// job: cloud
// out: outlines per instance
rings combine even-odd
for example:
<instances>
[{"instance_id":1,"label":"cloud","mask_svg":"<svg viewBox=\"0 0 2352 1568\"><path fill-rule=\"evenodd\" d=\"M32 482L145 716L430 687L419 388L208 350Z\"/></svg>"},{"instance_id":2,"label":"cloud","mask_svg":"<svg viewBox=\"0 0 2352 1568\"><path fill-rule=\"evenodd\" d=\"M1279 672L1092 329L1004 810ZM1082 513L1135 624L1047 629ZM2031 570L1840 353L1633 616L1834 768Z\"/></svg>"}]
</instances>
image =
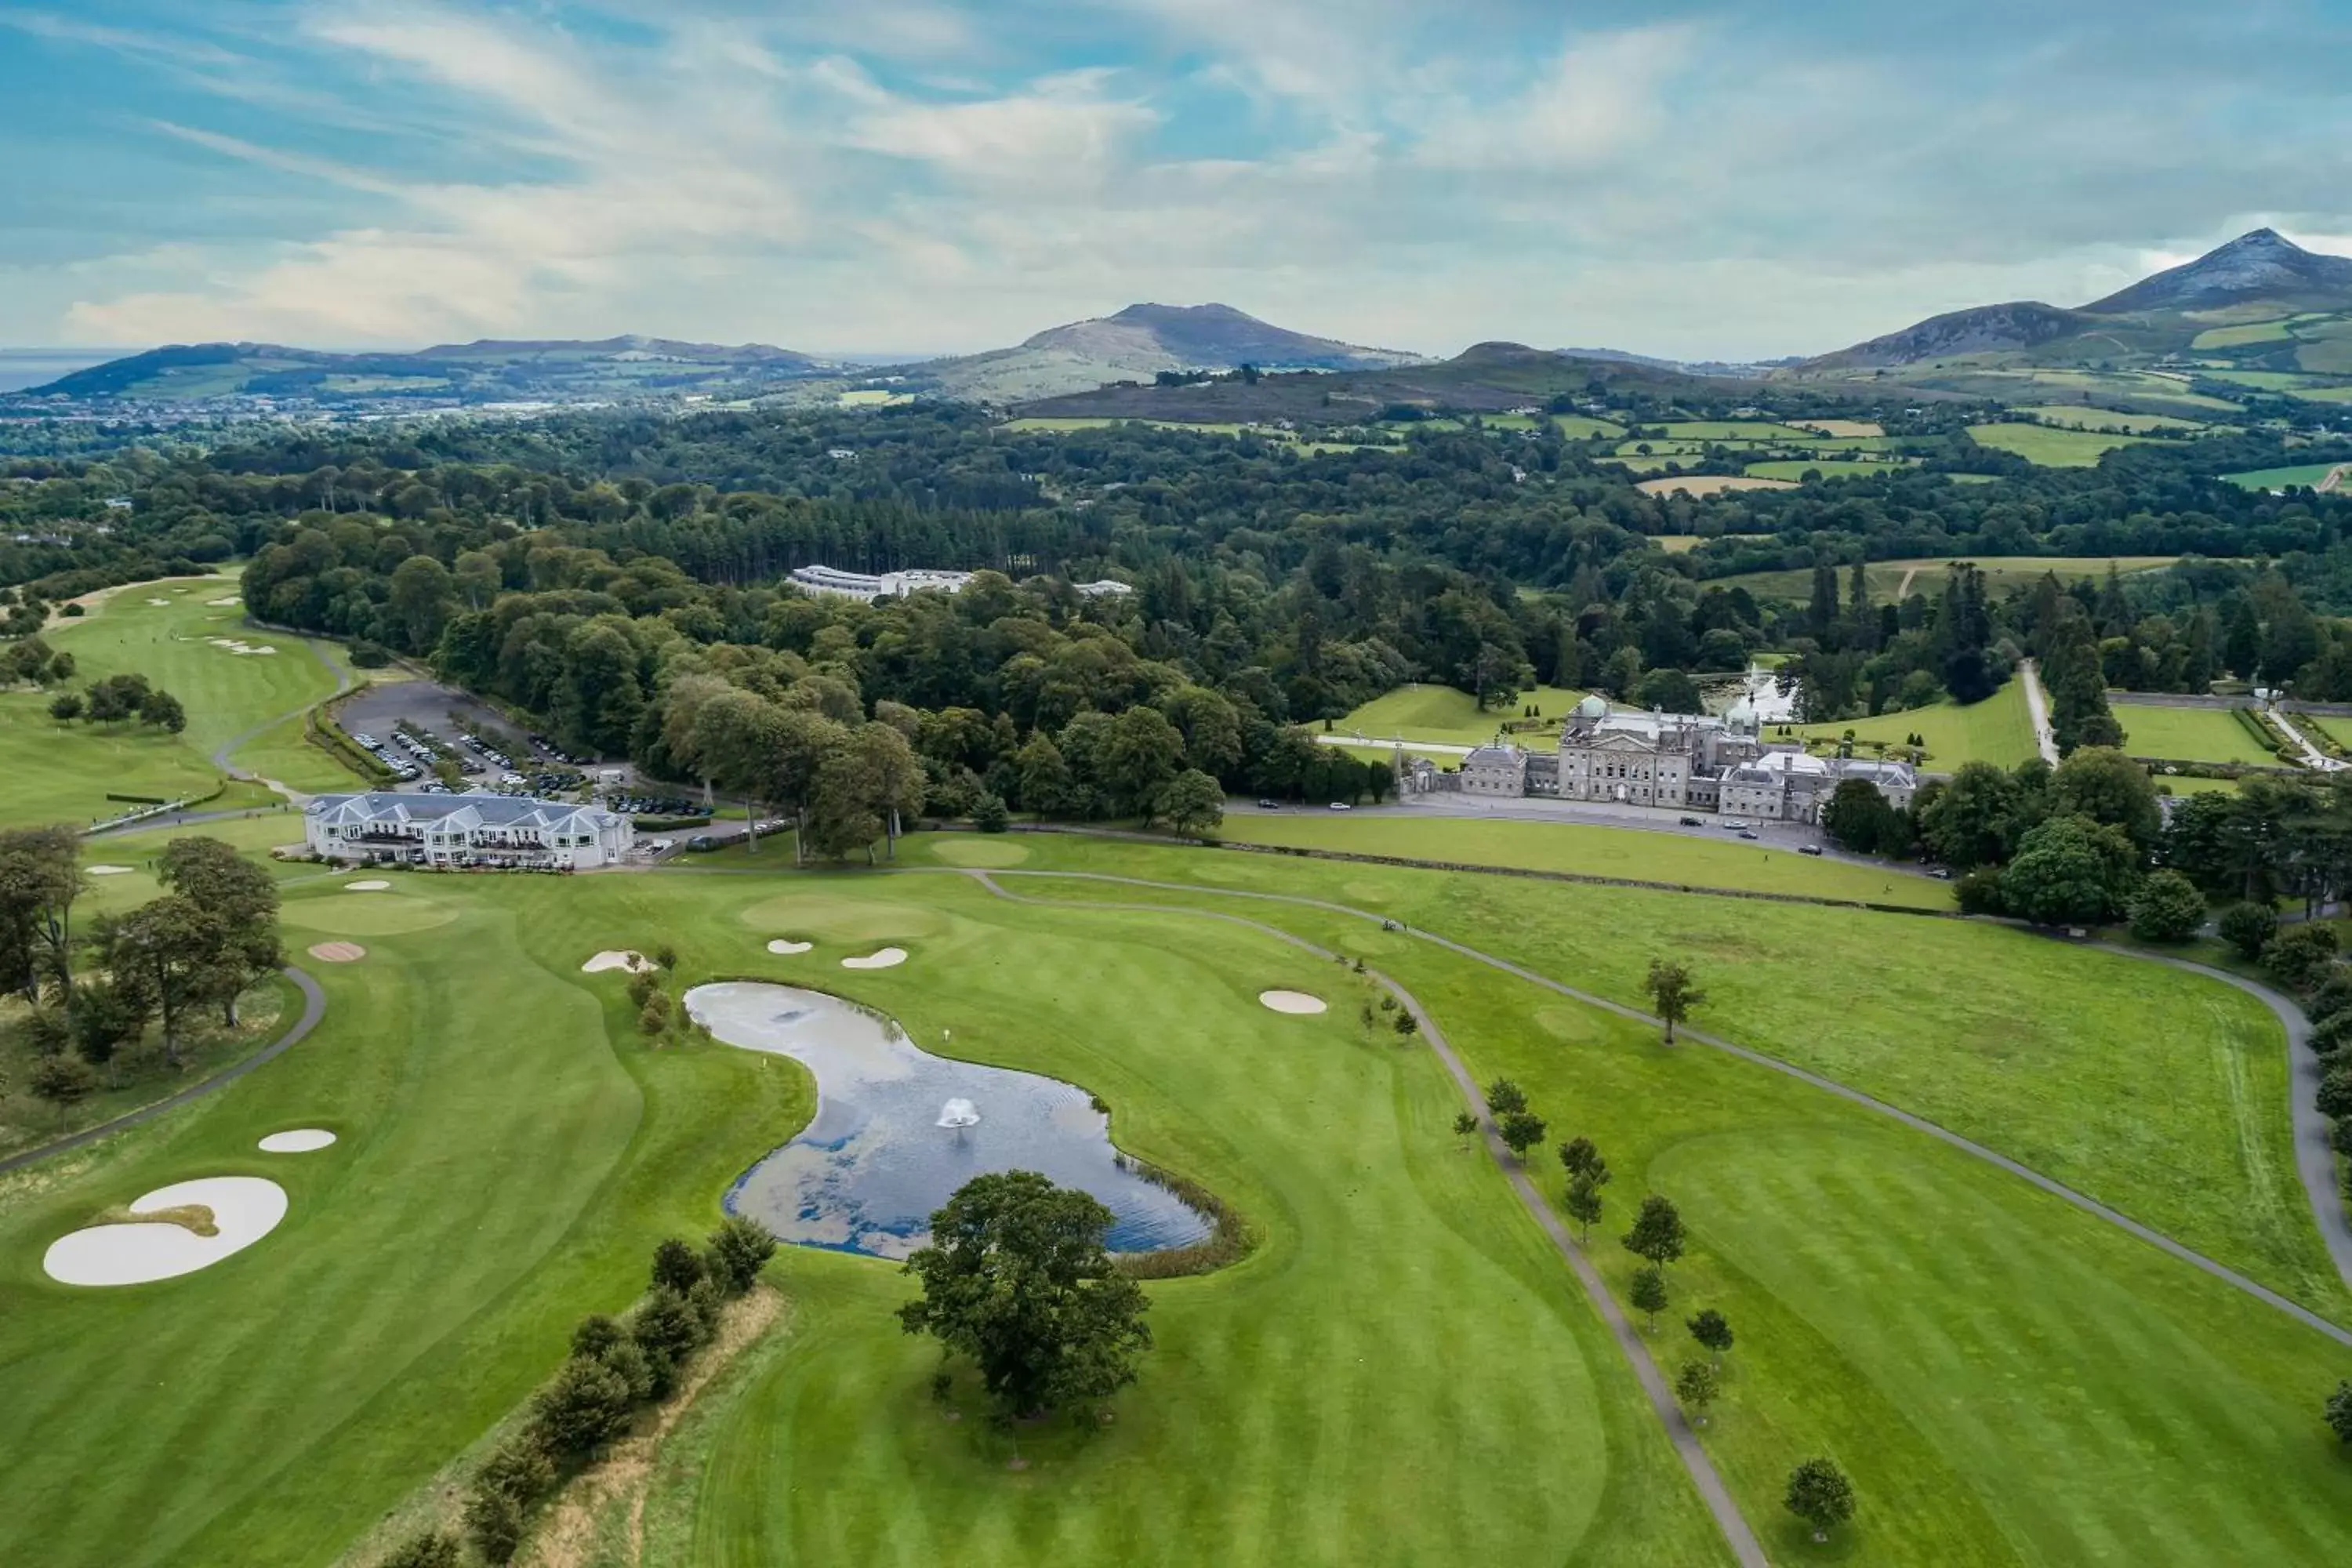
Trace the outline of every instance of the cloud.
<instances>
[{"instance_id":1,"label":"cloud","mask_svg":"<svg viewBox=\"0 0 2352 1568\"><path fill-rule=\"evenodd\" d=\"M1571 40L1525 91L1501 103L1449 103L1413 149L1414 161L1436 168L1528 170L1551 172L1592 170L1619 158L1660 130L1666 121L1664 90L1690 54L1694 33L1686 25L1669 25Z\"/></svg>"}]
</instances>

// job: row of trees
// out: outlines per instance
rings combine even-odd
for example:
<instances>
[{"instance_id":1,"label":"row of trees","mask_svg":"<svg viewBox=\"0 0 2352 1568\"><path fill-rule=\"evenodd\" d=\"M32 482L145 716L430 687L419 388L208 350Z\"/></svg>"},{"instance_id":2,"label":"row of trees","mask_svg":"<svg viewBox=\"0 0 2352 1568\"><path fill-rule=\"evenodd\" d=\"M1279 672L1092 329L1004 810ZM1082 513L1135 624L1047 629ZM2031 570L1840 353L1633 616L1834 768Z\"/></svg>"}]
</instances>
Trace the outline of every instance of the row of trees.
<instances>
[{"instance_id":1,"label":"row of trees","mask_svg":"<svg viewBox=\"0 0 2352 1568\"><path fill-rule=\"evenodd\" d=\"M115 723L134 721L176 734L186 727L186 712L180 700L138 673L122 673L94 682L83 693L61 692L50 700L47 710L59 723L79 720L92 723Z\"/></svg>"}]
</instances>

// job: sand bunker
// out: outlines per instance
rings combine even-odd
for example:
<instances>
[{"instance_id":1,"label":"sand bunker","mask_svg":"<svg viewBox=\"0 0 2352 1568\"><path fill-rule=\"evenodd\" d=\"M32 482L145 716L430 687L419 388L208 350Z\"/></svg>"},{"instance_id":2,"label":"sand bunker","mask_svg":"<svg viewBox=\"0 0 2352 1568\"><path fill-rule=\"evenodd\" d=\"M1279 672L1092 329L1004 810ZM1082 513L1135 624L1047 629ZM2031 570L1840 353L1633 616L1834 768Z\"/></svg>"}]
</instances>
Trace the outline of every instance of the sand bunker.
<instances>
[{"instance_id":1,"label":"sand bunker","mask_svg":"<svg viewBox=\"0 0 2352 1568\"><path fill-rule=\"evenodd\" d=\"M884 969L896 966L905 962L908 955L905 950L896 947L886 947L869 955L846 958L841 961L841 967L860 970Z\"/></svg>"},{"instance_id":2,"label":"sand bunker","mask_svg":"<svg viewBox=\"0 0 2352 1568\"><path fill-rule=\"evenodd\" d=\"M206 601L208 607L221 607L235 606L240 603L240 598L233 595Z\"/></svg>"},{"instance_id":3,"label":"sand bunker","mask_svg":"<svg viewBox=\"0 0 2352 1568\"><path fill-rule=\"evenodd\" d=\"M812 942L776 939L769 942L766 945L768 952L782 955L790 955L806 952L813 948Z\"/></svg>"},{"instance_id":4,"label":"sand bunker","mask_svg":"<svg viewBox=\"0 0 2352 1568\"><path fill-rule=\"evenodd\" d=\"M278 1184L256 1176L198 1178L147 1193L128 1206L133 1214L200 1207L211 1210L215 1235L204 1237L178 1222L131 1223L96 1226L68 1234L50 1245L42 1261L46 1273L66 1284L100 1287L127 1285L173 1278L202 1269L249 1246L277 1227L288 1211L288 1197Z\"/></svg>"},{"instance_id":5,"label":"sand bunker","mask_svg":"<svg viewBox=\"0 0 2352 1568\"><path fill-rule=\"evenodd\" d=\"M97 876L106 876L128 874L135 869L131 867L110 864L98 864L85 868L89 874Z\"/></svg>"},{"instance_id":6,"label":"sand bunker","mask_svg":"<svg viewBox=\"0 0 2352 1568\"><path fill-rule=\"evenodd\" d=\"M257 1146L262 1152L277 1153L295 1153L313 1152L330 1146L337 1141L337 1134L323 1129L308 1128L285 1131L267 1135L259 1141Z\"/></svg>"},{"instance_id":7,"label":"sand bunker","mask_svg":"<svg viewBox=\"0 0 2352 1568\"><path fill-rule=\"evenodd\" d=\"M167 598L156 597L150 597L145 601L148 605L154 606L167 606L170 602Z\"/></svg>"},{"instance_id":8,"label":"sand bunker","mask_svg":"<svg viewBox=\"0 0 2352 1568\"><path fill-rule=\"evenodd\" d=\"M1275 989L1262 992L1258 999L1264 1006L1279 1013L1297 1015L1315 1015L1326 1012L1328 1005L1323 1000L1311 994L1289 990Z\"/></svg>"},{"instance_id":9,"label":"sand bunker","mask_svg":"<svg viewBox=\"0 0 2352 1568\"><path fill-rule=\"evenodd\" d=\"M347 942L329 942L313 945L307 950L311 957L326 963L346 963L356 962L365 956L365 949L358 944Z\"/></svg>"},{"instance_id":10,"label":"sand bunker","mask_svg":"<svg viewBox=\"0 0 2352 1568\"><path fill-rule=\"evenodd\" d=\"M236 656L263 655L275 655L278 650L275 646L248 644L241 639L224 637L215 637L205 639L208 645L221 647Z\"/></svg>"},{"instance_id":11,"label":"sand bunker","mask_svg":"<svg viewBox=\"0 0 2352 1568\"><path fill-rule=\"evenodd\" d=\"M657 966L641 953L632 951L607 950L597 953L581 966L583 973L595 973L615 969L626 970L632 973L646 973L654 971Z\"/></svg>"},{"instance_id":12,"label":"sand bunker","mask_svg":"<svg viewBox=\"0 0 2352 1568\"><path fill-rule=\"evenodd\" d=\"M391 887L391 883L384 879L363 879L345 885L345 890L358 892L386 890Z\"/></svg>"}]
</instances>

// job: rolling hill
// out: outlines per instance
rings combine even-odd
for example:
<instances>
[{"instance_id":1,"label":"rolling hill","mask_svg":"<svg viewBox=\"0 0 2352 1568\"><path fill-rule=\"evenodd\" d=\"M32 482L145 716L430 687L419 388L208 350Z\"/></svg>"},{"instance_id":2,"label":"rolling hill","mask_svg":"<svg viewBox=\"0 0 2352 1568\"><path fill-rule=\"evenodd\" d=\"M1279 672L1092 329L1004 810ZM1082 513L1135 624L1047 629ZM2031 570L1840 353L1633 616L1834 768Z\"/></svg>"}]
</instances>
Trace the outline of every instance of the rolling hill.
<instances>
[{"instance_id":1,"label":"rolling hill","mask_svg":"<svg viewBox=\"0 0 2352 1568\"><path fill-rule=\"evenodd\" d=\"M1399 351L1368 348L1276 327L1227 305L1171 306L1139 302L1111 315L1048 329L1011 348L892 368L908 389L991 404L1011 404L1087 392L1123 380L1150 380L1162 372L1228 371L1249 365L1274 371L1352 371L1383 369L1427 363L1421 356Z\"/></svg>"},{"instance_id":2,"label":"rolling hill","mask_svg":"<svg viewBox=\"0 0 2352 1568\"><path fill-rule=\"evenodd\" d=\"M298 400L323 404L415 400L433 404L593 401L651 395L738 395L842 373L842 367L796 352L758 344L726 346L625 335L601 341L482 341L403 353L343 353L257 342L171 345L80 369L31 389L27 395L80 400L197 400L234 397Z\"/></svg>"}]
</instances>

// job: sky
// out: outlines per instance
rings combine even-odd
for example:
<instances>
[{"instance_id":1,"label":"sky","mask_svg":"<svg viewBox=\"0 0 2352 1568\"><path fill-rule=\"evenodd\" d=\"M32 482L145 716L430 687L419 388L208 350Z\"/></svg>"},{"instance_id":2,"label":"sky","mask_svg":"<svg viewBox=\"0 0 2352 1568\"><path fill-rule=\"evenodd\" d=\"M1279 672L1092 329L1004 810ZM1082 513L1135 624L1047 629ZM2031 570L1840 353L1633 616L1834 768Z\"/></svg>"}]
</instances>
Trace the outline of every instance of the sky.
<instances>
[{"instance_id":1,"label":"sky","mask_svg":"<svg viewBox=\"0 0 2352 1568\"><path fill-rule=\"evenodd\" d=\"M491 5L452 0L0 1L0 344L124 345L247 339L334 348L633 332L868 356L974 351L1139 300L1227 303L1289 327L1372 345L1447 354L1484 339L1738 359L1824 352L1944 310L2019 297L2077 304L2263 223L2313 247L2352 253L2352 0L1697 4L1661 0L616 0Z\"/></svg>"}]
</instances>

